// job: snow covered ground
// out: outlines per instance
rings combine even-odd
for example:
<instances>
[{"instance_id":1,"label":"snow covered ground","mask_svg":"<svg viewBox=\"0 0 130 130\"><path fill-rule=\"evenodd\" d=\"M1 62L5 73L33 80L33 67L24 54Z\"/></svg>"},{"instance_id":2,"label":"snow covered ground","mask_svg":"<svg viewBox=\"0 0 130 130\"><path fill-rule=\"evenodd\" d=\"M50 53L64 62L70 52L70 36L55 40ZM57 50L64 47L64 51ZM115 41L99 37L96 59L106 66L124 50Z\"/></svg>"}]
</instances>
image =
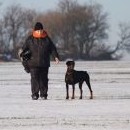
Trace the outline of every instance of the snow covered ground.
<instances>
[{"instance_id":1,"label":"snow covered ground","mask_svg":"<svg viewBox=\"0 0 130 130\"><path fill-rule=\"evenodd\" d=\"M49 76L49 93L48 100L43 100L39 99L36 101L32 100L30 96L31 95L30 82L30 75L24 72L21 63L0 63L0 130L63 130L124 130L130 130L130 62L124 61L108 61L98 62L95 61L91 62L76 62L76 70L87 70L90 75L91 79L91 83L94 94L94 99L92 100L89 99L89 93L88 89L84 83L83 86L83 100L79 100L79 92L78 85L76 85L76 99L72 100L71 99L67 100L65 99L66 93L64 79L66 68L65 62L62 62L56 66L52 61ZM71 86L70 88L70 97L71 95Z\"/></svg>"}]
</instances>

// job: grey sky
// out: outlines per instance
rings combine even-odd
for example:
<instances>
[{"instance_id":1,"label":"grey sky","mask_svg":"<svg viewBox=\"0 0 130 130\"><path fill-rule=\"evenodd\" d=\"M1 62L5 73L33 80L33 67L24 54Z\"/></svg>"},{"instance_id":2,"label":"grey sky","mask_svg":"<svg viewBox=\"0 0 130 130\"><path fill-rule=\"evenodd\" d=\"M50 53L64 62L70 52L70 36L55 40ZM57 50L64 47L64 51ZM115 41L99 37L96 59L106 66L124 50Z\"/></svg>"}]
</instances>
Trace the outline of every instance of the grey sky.
<instances>
[{"instance_id":1,"label":"grey sky","mask_svg":"<svg viewBox=\"0 0 130 130\"><path fill-rule=\"evenodd\" d=\"M114 44L118 39L118 24L121 22L130 22L130 14L129 16L130 8L130 0L79 0L77 1L81 4L84 4L88 2L95 2L100 3L103 7L104 12L107 12L109 14L108 18L108 22L110 25L109 38L111 43ZM45 11L49 10L54 9L57 7L57 2L58 4L59 0L0 0L0 1L2 4L1 8L1 12L4 12L4 8L5 8L10 5L17 3L21 4L24 8L25 7L37 10L38 11Z\"/></svg>"}]
</instances>

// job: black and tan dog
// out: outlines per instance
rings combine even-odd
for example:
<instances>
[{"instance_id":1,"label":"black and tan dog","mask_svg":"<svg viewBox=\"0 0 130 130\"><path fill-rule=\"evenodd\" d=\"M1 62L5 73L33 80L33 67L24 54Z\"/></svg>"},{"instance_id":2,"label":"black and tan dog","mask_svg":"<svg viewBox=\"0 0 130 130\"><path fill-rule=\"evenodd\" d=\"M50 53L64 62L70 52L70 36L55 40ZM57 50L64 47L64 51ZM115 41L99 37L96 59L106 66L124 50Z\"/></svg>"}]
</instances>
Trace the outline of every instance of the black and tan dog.
<instances>
[{"instance_id":1,"label":"black and tan dog","mask_svg":"<svg viewBox=\"0 0 130 130\"><path fill-rule=\"evenodd\" d=\"M66 75L65 75L66 91L66 99L69 99L69 85L72 85L72 90L73 88L72 95L72 99L76 98L75 97L75 84L78 83L79 83L80 95L80 99L82 99L82 92L83 94L82 85L84 81L85 81L88 86L90 93L90 99L93 99L93 92L91 88L90 82L90 78L87 72L85 71L78 71L74 70L75 62L73 61L68 61L66 62L67 68Z\"/></svg>"}]
</instances>

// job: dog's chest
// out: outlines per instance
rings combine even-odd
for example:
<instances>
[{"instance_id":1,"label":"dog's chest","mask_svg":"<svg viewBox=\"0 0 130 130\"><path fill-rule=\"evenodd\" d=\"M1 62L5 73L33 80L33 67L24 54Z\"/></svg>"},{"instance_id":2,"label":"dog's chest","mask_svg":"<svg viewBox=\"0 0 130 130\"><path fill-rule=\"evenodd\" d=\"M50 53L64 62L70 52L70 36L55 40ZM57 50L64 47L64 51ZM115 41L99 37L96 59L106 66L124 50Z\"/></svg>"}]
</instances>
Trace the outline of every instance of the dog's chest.
<instances>
[{"instance_id":1,"label":"dog's chest","mask_svg":"<svg viewBox=\"0 0 130 130\"><path fill-rule=\"evenodd\" d=\"M69 84L73 84L74 78L73 73L66 72L65 78L65 82Z\"/></svg>"}]
</instances>

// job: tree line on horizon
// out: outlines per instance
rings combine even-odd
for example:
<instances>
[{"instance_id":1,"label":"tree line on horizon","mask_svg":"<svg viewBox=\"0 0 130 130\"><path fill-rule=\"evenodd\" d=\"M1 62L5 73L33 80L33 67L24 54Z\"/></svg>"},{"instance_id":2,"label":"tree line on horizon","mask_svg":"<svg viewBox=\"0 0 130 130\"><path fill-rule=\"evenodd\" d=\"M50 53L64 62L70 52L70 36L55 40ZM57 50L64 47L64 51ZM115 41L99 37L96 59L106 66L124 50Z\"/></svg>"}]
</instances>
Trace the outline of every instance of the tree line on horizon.
<instances>
[{"instance_id":1,"label":"tree line on horizon","mask_svg":"<svg viewBox=\"0 0 130 130\"><path fill-rule=\"evenodd\" d=\"M120 39L114 45L116 46L110 46L113 44L108 42L109 36L108 34L110 26L108 23L108 13L104 12L102 6L97 3L92 4L86 3L86 5L81 5L75 0L60 0L58 4L56 9L45 12L36 12L35 10L27 9L18 5L11 5L5 10L3 15L0 19L0 54L10 54L13 58L17 58L17 52L19 48L23 45L27 36L31 34L34 25L37 21L42 22L45 29L56 45L58 49L59 54L61 58L61 60L65 60L69 58L76 60L118 60L123 57L124 50L130 52L130 24L122 23L119 26L120 31L119 34Z\"/></svg>"}]
</instances>

